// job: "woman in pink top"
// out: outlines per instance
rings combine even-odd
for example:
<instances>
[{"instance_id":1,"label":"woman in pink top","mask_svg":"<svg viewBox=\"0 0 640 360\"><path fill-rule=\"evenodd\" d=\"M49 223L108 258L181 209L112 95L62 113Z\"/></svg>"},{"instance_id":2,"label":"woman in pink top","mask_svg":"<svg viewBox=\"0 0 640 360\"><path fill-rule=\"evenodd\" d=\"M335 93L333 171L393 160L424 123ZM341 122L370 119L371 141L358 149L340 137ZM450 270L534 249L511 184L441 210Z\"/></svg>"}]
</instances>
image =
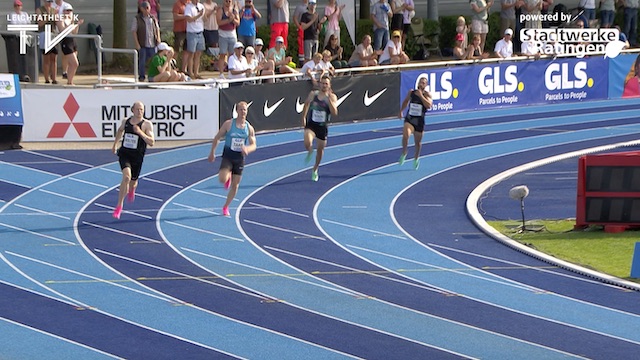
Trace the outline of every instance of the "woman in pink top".
<instances>
[{"instance_id":1,"label":"woman in pink top","mask_svg":"<svg viewBox=\"0 0 640 360\"><path fill-rule=\"evenodd\" d=\"M328 21L326 24L326 31L324 37L324 44L323 48L327 46L330 37L333 33L338 40L338 45L340 45L340 29L339 22L341 15L341 13L345 6L345 4L337 6L336 0L329 0L329 4L325 8L324 15L327 17Z\"/></svg>"}]
</instances>

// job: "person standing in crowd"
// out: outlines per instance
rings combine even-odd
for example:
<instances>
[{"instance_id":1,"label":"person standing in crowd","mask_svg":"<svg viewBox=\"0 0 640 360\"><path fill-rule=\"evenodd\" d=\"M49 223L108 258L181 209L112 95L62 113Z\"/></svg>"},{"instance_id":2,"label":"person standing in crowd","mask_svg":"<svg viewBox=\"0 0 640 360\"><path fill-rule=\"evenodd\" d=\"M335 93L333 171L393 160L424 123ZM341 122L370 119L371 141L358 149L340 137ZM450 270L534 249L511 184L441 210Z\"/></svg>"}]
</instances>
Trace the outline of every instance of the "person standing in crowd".
<instances>
[{"instance_id":1,"label":"person standing in crowd","mask_svg":"<svg viewBox=\"0 0 640 360\"><path fill-rule=\"evenodd\" d=\"M8 68L9 73L18 74L19 78L19 81L28 82L31 80L27 73L27 63L26 54L20 54L20 38L16 35L7 35L3 34L2 36L6 44ZM14 11L8 15L8 23L14 25L25 25L30 24L29 16L26 12L22 11L22 4L21 0L15 0L13 4Z\"/></svg>"},{"instance_id":2,"label":"person standing in crowd","mask_svg":"<svg viewBox=\"0 0 640 360\"><path fill-rule=\"evenodd\" d=\"M600 0L600 26L604 28L611 28L614 22L616 9L615 0Z\"/></svg>"},{"instance_id":3,"label":"person standing in crowd","mask_svg":"<svg viewBox=\"0 0 640 360\"><path fill-rule=\"evenodd\" d=\"M595 20L596 18L596 1L594 0L580 0L578 7L585 9L584 10L583 14L586 18L588 23L591 20Z\"/></svg>"},{"instance_id":4,"label":"person standing in crowd","mask_svg":"<svg viewBox=\"0 0 640 360\"><path fill-rule=\"evenodd\" d=\"M64 14L65 8L65 6L68 3L62 0L55 0L53 6L57 13L61 18ZM68 67L69 65L67 61L67 58L63 56L62 59L61 63L62 67L62 77L63 79L67 79L68 75Z\"/></svg>"},{"instance_id":5,"label":"person standing in crowd","mask_svg":"<svg viewBox=\"0 0 640 360\"><path fill-rule=\"evenodd\" d=\"M302 2L296 6L293 17L293 21L296 27L297 31L298 56L298 61L300 64L304 64L304 31L300 23L302 15L307 12L308 0L302 0Z\"/></svg>"},{"instance_id":6,"label":"person standing in crowd","mask_svg":"<svg viewBox=\"0 0 640 360\"><path fill-rule=\"evenodd\" d=\"M146 64L155 54L156 46L161 42L160 37L160 29L157 20L150 14L150 3L146 1L142 1L139 5L139 11L133 20L131 29L133 36L135 47L139 54L138 71L139 77L139 81L144 81L146 72Z\"/></svg>"},{"instance_id":7,"label":"person standing in crowd","mask_svg":"<svg viewBox=\"0 0 640 360\"><path fill-rule=\"evenodd\" d=\"M146 2L149 4L150 8L150 15L156 19L156 21L159 21L159 16L161 7L160 2L160 0L138 0L139 5L143 3L141 2Z\"/></svg>"},{"instance_id":8,"label":"person standing in crowd","mask_svg":"<svg viewBox=\"0 0 640 360\"><path fill-rule=\"evenodd\" d=\"M328 4L325 8L324 14L327 19L326 27L326 31L324 35L324 49L330 43L329 40L332 35L337 39L337 45L340 46L340 26L339 22L342 14L343 9L345 8L345 4L339 5L336 2L336 0L329 0Z\"/></svg>"},{"instance_id":9,"label":"person standing in crowd","mask_svg":"<svg viewBox=\"0 0 640 360\"><path fill-rule=\"evenodd\" d=\"M218 26L220 53L218 63L218 69L220 72L220 77L224 78L223 74L227 57L234 53L234 46L238 40L236 30L237 27L240 23L240 16L237 8L232 0L224 0L223 6L217 8L216 19Z\"/></svg>"},{"instance_id":10,"label":"person standing in crowd","mask_svg":"<svg viewBox=\"0 0 640 360\"><path fill-rule=\"evenodd\" d=\"M511 57L513 54L513 47L512 38L513 32L511 28L507 28L504 33L503 38L497 42L496 42L494 50L497 57L504 59Z\"/></svg>"},{"instance_id":11,"label":"person standing in crowd","mask_svg":"<svg viewBox=\"0 0 640 360\"><path fill-rule=\"evenodd\" d=\"M203 19L205 10L203 5L197 0L190 0L192 1L185 6L185 16L187 23L187 46L185 52L185 58L187 58L186 54L188 53L189 60L185 72L186 74L194 79L202 79L202 77L199 73L200 69L200 60L202 52L205 50L204 27L204 23Z\"/></svg>"},{"instance_id":12,"label":"person standing in crowd","mask_svg":"<svg viewBox=\"0 0 640 360\"><path fill-rule=\"evenodd\" d=\"M155 143L153 128L151 121L144 118L144 104L140 101L136 101L131 108L132 116L122 121L116 133L112 148L112 152L118 156L120 165L122 172L122 178L119 190L118 201L112 215L119 220L123 209L125 195L129 203L135 200L135 191L138 185L138 181L147 146L153 146Z\"/></svg>"},{"instance_id":13,"label":"person standing in crowd","mask_svg":"<svg viewBox=\"0 0 640 360\"><path fill-rule=\"evenodd\" d=\"M240 101L236 106L237 118L233 118L225 121L218 132L213 139L211 149L208 158L208 162L215 162L215 151L220 141L224 138L225 142L221 161L218 176L220 183L224 184L224 188L229 190L221 212L225 216L230 216L229 206L236 195L242 178L245 162L245 158L257 148L254 127L246 120L248 112L248 104L244 101Z\"/></svg>"},{"instance_id":14,"label":"person standing in crowd","mask_svg":"<svg viewBox=\"0 0 640 360\"><path fill-rule=\"evenodd\" d=\"M309 0L307 12L302 15L300 22L304 35L304 59L305 63L312 59L312 57L318 50L319 40L318 40L320 23L327 20L324 16L321 20L318 13L316 10L316 0Z\"/></svg>"},{"instance_id":15,"label":"person standing in crowd","mask_svg":"<svg viewBox=\"0 0 640 360\"><path fill-rule=\"evenodd\" d=\"M176 53L182 53L181 62L181 66L183 73L186 73L186 68L188 63L190 59L187 58L187 54L183 51L186 49L186 29L187 23L184 11L187 3L190 0L176 0L172 8L173 22L174 44L173 48Z\"/></svg>"},{"instance_id":16,"label":"person standing in crowd","mask_svg":"<svg viewBox=\"0 0 640 360\"><path fill-rule=\"evenodd\" d=\"M332 116L337 116L338 112L337 96L332 92L330 78L326 76L320 80L320 90L314 90L310 92L305 102L302 114L302 126L304 129L304 145L307 152L305 160L306 164L310 162L313 154L313 140L317 138L317 150L315 163L312 169L312 181L318 181L319 177L318 173L318 169L323 156L324 150L327 144L328 130L328 123Z\"/></svg>"},{"instance_id":17,"label":"person standing in crowd","mask_svg":"<svg viewBox=\"0 0 640 360\"><path fill-rule=\"evenodd\" d=\"M272 0L270 3L270 20L271 32L269 48L273 48L275 45L275 39L278 37L283 37L285 48L288 44L289 16L289 4L288 0Z\"/></svg>"},{"instance_id":18,"label":"person standing in crowd","mask_svg":"<svg viewBox=\"0 0 640 360\"><path fill-rule=\"evenodd\" d=\"M415 9L414 0L404 0L403 9L403 18L402 39L402 43L407 47L407 35L411 28L411 24L412 20L415 16Z\"/></svg>"},{"instance_id":19,"label":"person standing in crowd","mask_svg":"<svg viewBox=\"0 0 640 360\"><path fill-rule=\"evenodd\" d=\"M39 15L43 15L38 17L39 45L43 55L43 72L46 84L50 83L54 84L58 83L56 79L57 75L57 57L58 51L56 47L54 47L49 51L45 53L45 46L44 42L45 36L44 30L46 25L50 25L52 33L56 27L55 17L57 12L52 5L55 0L46 0L43 6L42 6L35 11Z\"/></svg>"},{"instance_id":20,"label":"person standing in crowd","mask_svg":"<svg viewBox=\"0 0 640 360\"><path fill-rule=\"evenodd\" d=\"M639 0L618 0L620 4L624 7L624 21L623 32L628 36L628 40L631 46L637 46L637 32L638 12Z\"/></svg>"},{"instance_id":21,"label":"person standing in crowd","mask_svg":"<svg viewBox=\"0 0 640 360\"><path fill-rule=\"evenodd\" d=\"M74 85L73 79L79 66L79 62L77 56L77 47L75 39L72 37L67 36L61 40L61 49L64 55L65 61L68 67L67 72L67 85ZM70 27L74 27L70 34L78 34L79 26L83 24L84 20L80 18L76 24L74 20L73 7L68 3L64 3L64 16L57 24L58 31L61 32Z\"/></svg>"},{"instance_id":22,"label":"person standing in crowd","mask_svg":"<svg viewBox=\"0 0 640 360\"><path fill-rule=\"evenodd\" d=\"M217 4L211 0L206 0L202 3L205 9L203 19L204 29L205 45L207 49L209 55L218 56L219 52L218 43L219 42L218 25L216 19L216 14Z\"/></svg>"},{"instance_id":23,"label":"person standing in crowd","mask_svg":"<svg viewBox=\"0 0 640 360\"><path fill-rule=\"evenodd\" d=\"M257 32L256 31L256 21L262 17L261 13L256 9L254 5L252 0L245 0L245 6L241 11L241 15L240 24L237 31L238 35L238 39L246 46L254 46Z\"/></svg>"},{"instance_id":24,"label":"person standing in crowd","mask_svg":"<svg viewBox=\"0 0 640 360\"><path fill-rule=\"evenodd\" d=\"M489 30L488 19L489 10L493 3L493 0L470 0L470 5L472 12L472 31L474 35L479 35L481 40L480 45L481 52L484 52L486 41L486 37Z\"/></svg>"},{"instance_id":25,"label":"person standing in crowd","mask_svg":"<svg viewBox=\"0 0 640 360\"><path fill-rule=\"evenodd\" d=\"M373 38L373 46L374 50L383 50L389 39L389 20L393 14L387 0L378 0L380 1L371 5L371 19L373 22L373 29L374 33Z\"/></svg>"},{"instance_id":26,"label":"person standing in crowd","mask_svg":"<svg viewBox=\"0 0 640 360\"><path fill-rule=\"evenodd\" d=\"M426 77L421 77L418 82L417 89L409 91L402 103L400 111L400 118L404 118L402 145L402 152L399 161L400 166L404 164L407 154L409 137L413 132L414 138L414 157L413 166L416 171L419 167L421 148L421 143L423 135L425 122L424 118L426 110L431 109L433 103L432 98L426 88L428 84ZM407 114L403 117L403 110L409 106Z\"/></svg>"},{"instance_id":27,"label":"person standing in crowd","mask_svg":"<svg viewBox=\"0 0 640 360\"><path fill-rule=\"evenodd\" d=\"M390 0L389 5L390 3L392 14L390 28L391 33L396 30L402 31L403 27L403 20L404 0Z\"/></svg>"},{"instance_id":28,"label":"person standing in crowd","mask_svg":"<svg viewBox=\"0 0 640 360\"><path fill-rule=\"evenodd\" d=\"M501 0L500 23L501 26L500 33L504 34L504 33L507 28L516 29L516 8L522 5L523 0Z\"/></svg>"}]
</instances>

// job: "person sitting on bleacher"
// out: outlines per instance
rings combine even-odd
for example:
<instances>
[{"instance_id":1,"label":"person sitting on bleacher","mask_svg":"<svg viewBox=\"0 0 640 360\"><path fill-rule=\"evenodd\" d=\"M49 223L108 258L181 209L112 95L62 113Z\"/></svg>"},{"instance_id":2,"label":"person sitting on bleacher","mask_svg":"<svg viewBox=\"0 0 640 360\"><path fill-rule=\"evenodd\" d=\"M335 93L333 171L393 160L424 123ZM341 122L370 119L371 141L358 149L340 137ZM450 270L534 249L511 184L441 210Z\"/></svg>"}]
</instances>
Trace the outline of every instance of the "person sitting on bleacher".
<instances>
[{"instance_id":1,"label":"person sitting on bleacher","mask_svg":"<svg viewBox=\"0 0 640 360\"><path fill-rule=\"evenodd\" d=\"M161 42L157 47L157 52L151 59L147 73L149 82L174 82L187 81L187 77L184 73L180 73L173 69L172 69L171 65L174 55L174 50L165 42Z\"/></svg>"}]
</instances>

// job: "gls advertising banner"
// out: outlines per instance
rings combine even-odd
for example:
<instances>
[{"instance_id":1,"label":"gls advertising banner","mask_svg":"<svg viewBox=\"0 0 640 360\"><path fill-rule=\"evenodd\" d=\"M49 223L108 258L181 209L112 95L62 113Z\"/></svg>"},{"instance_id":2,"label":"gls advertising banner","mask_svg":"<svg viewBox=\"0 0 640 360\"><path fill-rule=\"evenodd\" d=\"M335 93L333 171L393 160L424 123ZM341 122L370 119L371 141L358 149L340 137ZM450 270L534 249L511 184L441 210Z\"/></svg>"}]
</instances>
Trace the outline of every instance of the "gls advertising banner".
<instances>
[{"instance_id":1,"label":"gls advertising banner","mask_svg":"<svg viewBox=\"0 0 640 360\"><path fill-rule=\"evenodd\" d=\"M601 57L579 59L573 58L550 60L539 60L527 62L504 62L506 63L454 67L450 68L407 71L401 73L401 85L400 102L404 99L409 90L415 88L419 78L426 77L428 81L428 87L433 99L432 112L436 113L469 110L476 110L508 106L520 106L534 104L580 101L607 98L608 83L607 68L607 61Z\"/></svg>"},{"instance_id":2,"label":"gls advertising banner","mask_svg":"<svg viewBox=\"0 0 640 360\"><path fill-rule=\"evenodd\" d=\"M157 140L202 140L211 139L218 130L218 89L188 90L74 90L28 89L22 91L25 117L30 120L25 123L23 129L23 141L97 141L112 140L121 121L131 116L131 107L135 101L142 101L145 105L145 118L151 120L154 126L154 133Z\"/></svg>"}]
</instances>

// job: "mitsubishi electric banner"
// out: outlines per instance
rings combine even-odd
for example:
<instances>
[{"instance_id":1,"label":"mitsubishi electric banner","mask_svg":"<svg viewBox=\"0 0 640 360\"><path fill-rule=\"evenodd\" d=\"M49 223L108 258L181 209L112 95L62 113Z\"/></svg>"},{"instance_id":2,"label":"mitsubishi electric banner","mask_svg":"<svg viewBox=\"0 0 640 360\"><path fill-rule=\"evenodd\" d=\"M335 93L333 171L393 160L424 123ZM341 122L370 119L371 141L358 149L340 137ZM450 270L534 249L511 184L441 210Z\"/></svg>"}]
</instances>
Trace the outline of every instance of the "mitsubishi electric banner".
<instances>
[{"instance_id":1,"label":"mitsubishi electric banner","mask_svg":"<svg viewBox=\"0 0 640 360\"><path fill-rule=\"evenodd\" d=\"M401 73L401 84L400 101L402 101L409 90L415 88L419 78L426 77L433 102L432 112L436 113L467 110L478 110L510 106L581 101L608 98L608 60L598 57L596 58L571 58L551 60L538 60L522 62L509 62L444 68L407 71Z\"/></svg>"}]
</instances>

